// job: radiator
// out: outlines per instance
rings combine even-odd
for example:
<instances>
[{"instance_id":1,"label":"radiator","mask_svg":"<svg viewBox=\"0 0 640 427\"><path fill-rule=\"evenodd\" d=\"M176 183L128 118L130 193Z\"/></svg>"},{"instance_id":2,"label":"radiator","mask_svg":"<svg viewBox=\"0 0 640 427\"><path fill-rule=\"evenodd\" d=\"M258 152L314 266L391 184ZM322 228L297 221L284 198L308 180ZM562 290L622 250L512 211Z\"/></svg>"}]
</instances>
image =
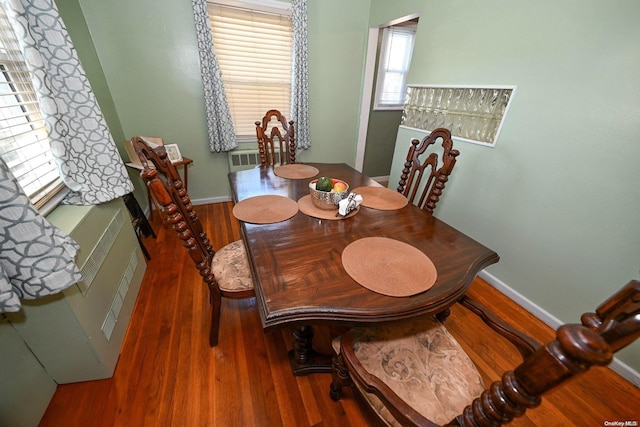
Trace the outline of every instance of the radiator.
<instances>
[{"instance_id":1,"label":"radiator","mask_svg":"<svg viewBox=\"0 0 640 427\"><path fill-rule=\"evenodd\" d=\"M83 275L83 280L59 293L45 298L37 304L24 305L21 314L26 320L12 321L13 326L49 376L59 384L108 378L113 374L136 301L146 268L146 264L129 219L125 205L120 197L112 201L89 207L60 205L46 217L54 225L63 224L68 228L62 228L81 246L75 259ZM3 353L6 347L0 341Z\"/></svg>"},{"instance_id":2,"label":"radiator","mask_svg":"<svg viewBox=\"0 0 640 427\"><path fill-rule=\"evenodd\" d=\"M122 209L119 209L113 217L106 229L87 258L81 270L83 280L77 284L83 296L86 296L93 281L103 263L111 250L113 245L125 222L126 218Z\"/></svg>"},{"instance_id":3,"label":"radiator","mask_svg":"<svg viewBox=\"0 0 640 427\"><path fill-rule=\"evenodd\" d=\"M228 152L229 169L231 173L232 172L253 168L261 164L260 159L260 154L258 148L255 149L247 149L235 150ZM278 154L280 150L276 150L276 157Z\"/></svg>"}]
</instances>

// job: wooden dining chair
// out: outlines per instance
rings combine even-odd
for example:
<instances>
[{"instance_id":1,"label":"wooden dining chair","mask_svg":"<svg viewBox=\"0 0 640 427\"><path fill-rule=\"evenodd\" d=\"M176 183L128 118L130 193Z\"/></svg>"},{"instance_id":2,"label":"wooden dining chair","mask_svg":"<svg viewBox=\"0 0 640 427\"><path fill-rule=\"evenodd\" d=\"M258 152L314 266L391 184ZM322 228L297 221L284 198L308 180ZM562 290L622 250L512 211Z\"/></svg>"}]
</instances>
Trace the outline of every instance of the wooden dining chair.
<instances>
[{"instance_id":1,"label":"wooden dining chair","mask_svg":"<svg viewBox=\"0 0 640 427\"><path fill-rule=\"evenodd\" d=\"M402 172L397 191L405 195L410 202L432 213L444 189L449 176L456 162L456 157L460 154L458 150L454 149L450 131L442 127L434 130L421 141L417 139L412 140ZM442 149L441 156L435 149L440 140Z\"/></svg>"},{"instance_id":2,"label":"wooden dining chair","mask_svg":"<svg viewBox=\"0 0 640 427\"><path fill-rule=\"evenodd\" d=\"M133 137L132 142L143 166L141 176L161 206L167 222L172 225L198 270L209 290L211 309L211 321L209 337L210 347L217 346L220 326L221 308L221 298L247 298L255 296L252 278L243 240L235 241L215 251L196 213L178 172L175 167L168 159L164 147L151 148L142 137Z\"/></svg>"},{"instance_id":3,"label":"wooden dining chair","mask_svg":"<svg viewBox=\"0 0 640 427\"><path fill-rule=\"evenodd\" d=\"M261 162L261 166L291 164L295 163L296 157L296 148L294 122L290 120L287 122L285 117L277 110L273 109L268 111L261 121L256 121L256 131Z\"/></svg>"},{"instance_id":4,"label":"wooden dining chair","mask_svg":"<svg viewBox=\"0 0 640 427\"><path fill-rule=\"evenodd\" d=\"M330 394L333 400L341 399L343 385L355 385L355 389L383 422L389 425L426 426L498 426L509 422L540 404L542 395L595 366L606 366L612 361L614 353L640 337L640 281L633 280L598 307L594 313L587 313L582 316L582 324L569 324L561 326L556 333L556 339L543 346L500 320L485 307L468 297L464 297L458 302L481 317L484 322L516 346L523 358L523 362L486 388L478 371L472 361L440 321L432 318L424 318L365 328L355 328L332 342L338 355L334 358L333 377Z\"/></svg>"}]
</instances>

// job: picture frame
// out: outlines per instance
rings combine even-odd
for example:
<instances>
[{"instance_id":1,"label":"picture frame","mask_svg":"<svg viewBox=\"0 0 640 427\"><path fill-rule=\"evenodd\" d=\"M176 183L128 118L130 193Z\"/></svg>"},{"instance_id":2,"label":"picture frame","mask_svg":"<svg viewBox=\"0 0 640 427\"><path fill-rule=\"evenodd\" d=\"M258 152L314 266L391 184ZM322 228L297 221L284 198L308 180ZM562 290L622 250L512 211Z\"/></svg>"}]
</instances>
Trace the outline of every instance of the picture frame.
<instances>
[{"instance_id":1,"label":"picture frame","mask_svg":"<svg viewBox=\"0 0 640 427\"><path fill-rule=\"evenodd\" d=\"M164 146L167 154L167 158L173 163L175 163L179 162L183 160L183 158L180 152L178 145L174 143L175 144L165 144Z\"/></svg>"}]
</instances>

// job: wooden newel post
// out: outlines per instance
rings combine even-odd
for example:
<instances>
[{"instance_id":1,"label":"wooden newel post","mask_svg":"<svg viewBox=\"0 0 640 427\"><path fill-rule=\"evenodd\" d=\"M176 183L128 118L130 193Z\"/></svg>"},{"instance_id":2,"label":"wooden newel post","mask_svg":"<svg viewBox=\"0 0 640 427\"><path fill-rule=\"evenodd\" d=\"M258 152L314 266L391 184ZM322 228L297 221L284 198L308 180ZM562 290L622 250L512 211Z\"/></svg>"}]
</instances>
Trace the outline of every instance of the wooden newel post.
<instances>
[{"instance_id":1,"label":"wooden newel post","mask_svg":"<svg viewBox=\"0 0 640 427\"><path fill-rule=\"evenodd\" d=\"M581 325L572 324L563 326L558 329L555 340L540 348L513 371L509 371L502 377L501 381L497 381L468 407L456 421L459 426L498 426L522 415L528 409L538 406L541 400L540 396L574 377L586 371L593 365L605 366L611 362L613 353L608 343L596 332Z\"/></svg>"}]
</instances>

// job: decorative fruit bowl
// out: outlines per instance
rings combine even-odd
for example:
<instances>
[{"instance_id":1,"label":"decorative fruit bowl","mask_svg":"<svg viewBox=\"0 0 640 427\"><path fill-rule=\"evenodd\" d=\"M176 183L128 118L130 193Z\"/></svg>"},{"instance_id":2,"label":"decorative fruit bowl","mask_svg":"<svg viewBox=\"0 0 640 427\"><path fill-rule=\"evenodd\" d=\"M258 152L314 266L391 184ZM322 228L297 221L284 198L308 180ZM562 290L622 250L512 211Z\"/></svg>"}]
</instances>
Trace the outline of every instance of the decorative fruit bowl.
<instances>
[{"instance_id":1,"label":"decorative fruit bowl","mask_svg":"<svg viewBox=\"0 0 640 427\"><path fill-rule=\"evenodd\" d=\"M349 185L342 180L323 177L309 182L310 193L312 202L317 208L327 210L336 210L340 201L348 196ZM316 186L319 180L325 180L330 179L333 188L327 191L316 190Z\"/></svg>"}]
</instances>

